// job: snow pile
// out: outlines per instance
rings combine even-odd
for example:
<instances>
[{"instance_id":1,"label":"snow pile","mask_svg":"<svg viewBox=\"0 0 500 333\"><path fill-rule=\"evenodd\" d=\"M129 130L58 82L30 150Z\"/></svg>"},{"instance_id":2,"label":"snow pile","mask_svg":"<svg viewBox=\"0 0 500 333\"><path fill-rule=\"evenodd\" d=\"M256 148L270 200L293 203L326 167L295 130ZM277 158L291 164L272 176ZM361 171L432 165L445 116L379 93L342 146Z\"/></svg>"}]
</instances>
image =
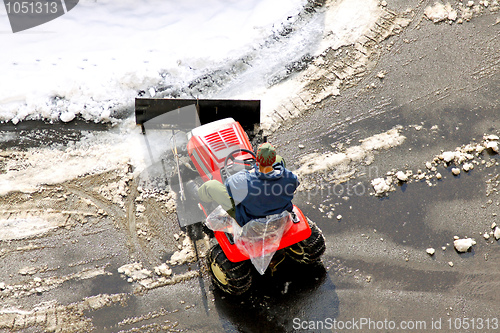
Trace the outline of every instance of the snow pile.
<instances>
[{"instance_id":1,"label":"snow pile","mask_svg":"<svg viewBox=\"0 0 500 333\"><path fill-rule=\"evenodd\" d=\"M473 169L474 169L474 164L470 163L464 163L463 168L464 171L467 172Z\"/></svg>"},{"instance_id":2,"label":"snow pile","mask_svg":"<svg viewBox=\"0 0 500 333\"><path fill-rule=\"evenodd\" d=\"M12 219L0 220L0 230L3 230L0 234L0 241L12 240L16 240L28 238L36 235L40 235L59 227L59 222L52 220L47 220L31 217L33 218L16 218Z\"/></svg>"},{"instance_id":3,"label":"snow pile","mask_svg":"<svg viewBox=\"0 0 500 333\"><path fill-rule=\"evenodd\" d=\"M297 117L327 98L340 95L341 89L362 77L371 67L370 57L377 52L378 44L390 36L396 34L409 24L412 20L385 10L379 6L379 2L374 0L354 0L334 1L330 0L326 2L324 15L318 17L324 27L315 36L308 39L321 37L320 42L313 45L303 56L301 61L289 64L287 68L305 67L300 71L293 71L290 80L282 81L270 87L263 87L258 81L256 87L262 87L257 94L262 100L262 128L267 131L274 131L284 120ZM299 30L310 31L310 25ZM249 92L256 93L250 89Z\"/></svg>"},{"instance_id":4,"label":"snow pile","mask_svg":"<svg viewBox=\"0 0 500 333\"><path fill-rule=\"evenodd\" d=\"M407 173L402 171L399 171L396 173L396 177L399 181L404 182L408 181L408 177Z\"/></svg>"},{"instance_id":5,"label":"snow pile","mask_svg":"<svg viewBox=\"0 0 500 333\"><path fill-rule=\"evenodd\" d=\"M142 263L139 263L135 262L137 263L127 264L122 266L118 268L118 272L127 276L128 277L127 281L132 282L141 280L149 278L152 276L152 272L148 270L143 268Z\"/></svg>"},{"instance_id":6,"label":"snow pile","mask_svg":"<svg viewBox=\"0 0 500 333\"><path fill-rule=\"evenodd\" d=\"M373 186L376 195L382 195L390 191L391 191L392 178L383 179L385 178L376 178L371 181L371 185Z\"/></svg>"},{"instance_id":7,"label":"snow pile","mask_svg":"<svg viewBox=\"0 0 500 333\"><path fill-rule=\"evenodd\" d=\"M140 7L133 1L86 0L62 17L24 33L6 35L9 51L0 54L0 61L3 77L12 79L0 82L0 121L18 122L29 119L70 122L77 117L96 122L116 122L132 113L134 97L261 99L262 103L262 125L265 130L274 130L282 120L298 114L329 96L339 94L344 79L360 76L359 71L366 71L373 46L365 35L375 35L377 43L409 24L410 20L385 11L376 0L329 0L322 2L303 0L251 0L243 3L215 0L208 3L191 2L177 3L154 0L143 0ZM360 59L354 59L351 51L345 65L335 69L327 63L330 51L357 45ZM299 108L293 107L294 99L300 99L303 103ZM5 14L0 14L4 22L8 22ZM338 74L342 79L330 80Z\"/></svg>"},{"instance_id":8,"label":"snow pile","mask_svg":"<svg viewBox=\"0 0 500 333\"><path fill-rule=\"evenodd\" d=\"M128 163L134 165L138 172L144 168L144 154L146 150L140 128L130 122L115 131L107 132L97 132L89 133L78 142L71 142L66 147L55 145L51 147L31 149L24 152L16 152L3 161L8 172L0 174L0 196L16 191L30 193L37 190L39 186L46 184L57 184L86 175L95 174L118 169L127 168Z\"/></svg>"},{"instance_id":9,"label":"snow pile","mask_svg":"<svg viewBox=\"0 0 500 333\"><path fill-rule=\"evenodd\" d=\"M485 147L486 149L490 149L492 151L496 153L499 153L499 143L500 137L496 135L487 135L482 139L484 139Z\"/></svg>"},{"instance_id":10,"label":"snow pile","mask_svg":"<svg viewBox=\"0 0 500 333\"><path fill-rule=\"evenodd\" d=\"M467 252L472 246L476 244L475 240L474 240L471 238L459 239L461 238L456 237L456 238L454 241L454 245L455 249L459 252Z\"/></svg>"},{"instance_id":11,"label":"snow pile","mask_svg":"<svg viewBox=\"0 0 500 333\"><path fill-rule=\"evenodd\" d=\"M360 141L360 145L347 148L344 152L333 153L333 152L321 154L316 153L308 154L301 158L299 164L302 166L295 172L300 175L306 175L331 169L342 167L346 167L352 162L359 162L365 160L366 164L370 164L373 158L374 151L383 149L386 150L402 144L406 137L400 134L401 127L398 126L386 132L378 134Z\"/></svg>"},{"instance_id":12,"label":"snow pile","mask_svg":"<svg viewBox=\"0 0 500 333\"><path fill-rule=\"evenodd\" d=\"M169 263L172 265L180 265L188 262L192 262L196 260L196 256L193 243L192 242L190 238L186 236L183 240L182 245L179 250L174 253L171 257Z\"/></svg>"},{"instance_id":13,"label":"snow pile","mask_svg":"<svg viewBox=\"0 0 500 333\"><path fill-rule=\"evenodd\" d=\"M229 72L248 67L244 62L271 37L280 32L292 17L296 17L305 6L306 0L275 0L271 1L253 0L242 3L217 0L205 3L195 2L167 2L159 0L143 0L139 7L135 1L87 1L79 1L77 7L65 15L25 33L3 35L4 44L8 45L9 51L0 53L1 72L4 79L0 83L0 120L16 122L26 119L38 119L71 121L76 115L91 121L105 122L129 112L133 105L133 99L141 90L151 95L168 90L173 97L181 92L184 87L214 71ZM3 31L9 30L6 12L0 13ZM291 43L290 48L299 51L299 45ZM212 82L216 87L224 82Z\"/></svg>"},{"instance_id":14,"label":"snow pile","mask_svg":"<svg viewBox=\"0 0 500 333\"><path fill-rule=\"evenodd\" d=\"M118 272L126 276L129 283L137 282L141 287L149 290L168 285L172 285L199 276L199 271L191 271L181 274L173 275L170 267L165 263L153 268L157 276L154 276L153 272L143 267L142 263L135 262L137 263L127 264L118 268Z\"/></svg>"},{"instance_id":15,"label":"snow pile","mask_svg":"<svg viewBox=\"0 0 500 333\"><path fill-rule=\"evenodd\" d=\"M165 263L162 264L154 268L155 273L159 276L168 276L172 275L172 269Z\"/></svg>"},{"instance_id":16,"label":"snow pile","mask_svg":"<svg viewBox=\"0 0 500 333\"><path fill-rule=\"evenodd\" d=\"M474 156L466 151L462 150L458 150L454 151L446 151L437 157L447 163L451 163L452 162L458 164L460 164L467 160L471 160L475 157Z\"/></svg>"},{"instance_id":17,"label":"snow pile","mask_svg":"<svg viewBox=\"0 0 500 333\"><path fill-rule=\"evenodd\" d=\"M446 20L455 21L458 15L457 11L451 7L450 3L446 3L446 5L436 2L434 6L429 6L425 8L424 13L427 18L435 23L440 22Z\"/></svg>"},{"instance_id":18,"label":"snow pile","mask_svg":"<svg viewBox=\"0 0 500 333\"><path fill-rule=\"evenodd\" d=\"M474 14L478 15L487 9L491 12L496 12L500 10L500 5L498 0L488 1L482 1L482 0L477 3L474 1L468 1L464 3L458 2L458 9L454 9L449 2L445 4L438 2L431 6L425 7L424 14L426 18L436 23L444 21L461 23L464 21L470 21Z\"/></svg>"},{"instance_id":19,"label":"snow pile","mask_svg":"<svg viewBox=\"0 0 500 333\"><path fill-rule=\"evenodd\" d=\"M386 132L375 135L371 137L365 139L361 141L361 148L367 151L375 150L386 149L386 150L391 148L402 144L406 138L400 134L402 127L398 126Z\"/></svg>"}]
</instances>

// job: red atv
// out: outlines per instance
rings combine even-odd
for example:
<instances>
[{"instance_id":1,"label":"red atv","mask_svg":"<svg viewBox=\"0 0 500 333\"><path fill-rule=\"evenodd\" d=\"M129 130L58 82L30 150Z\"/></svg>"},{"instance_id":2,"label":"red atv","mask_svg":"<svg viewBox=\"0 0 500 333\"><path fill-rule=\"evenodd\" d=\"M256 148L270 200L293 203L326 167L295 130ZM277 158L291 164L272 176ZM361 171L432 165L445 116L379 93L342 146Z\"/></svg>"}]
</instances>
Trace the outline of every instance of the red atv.
<instances>
[{"instance_id":1,"label":"red atv","mask_svg":"<svg viewBox=\"0 0 500 333\"><path fill-rule=\"evenodd\" d=\"M255 101L197 100L192 109L197 115L195 123L203 125L192 128L187 134L187 153L197 174L195 178L184 175L180 167L178 145L174 144L178 177L169 177L169 182L177 193L179 222L182 227L197 222L199 218L187 216L195 213L192 207L197 204L203 212L205 223L214 233L217 243L208 252L206 256L207 264L215 285L225 292L236 295L242 294L250 288L255 269L262 274L268 269L274 270L277 264L287 256L300 263L310 264L318 261L325 250L325 241L320 229L301 212L295 205L291 213L286 212L261 219L252 220L242 228L219 207L199 203L196 188L208 180L216 180L224 183L226 179L238 171L252 169L257 161L247 132L254 133L256 114L260 122L260 101L255 107ZM193 123L186 106L195 101L181 100L137 99L136 104L136 115L137 123L142 125L145 134L145 124L149 121L151 128L164 128L169 123L175 122L187 128ZM163 114L174 109L178 112L175 116L169 115L167 119ZM253 135L254 146L260 144L259 136ZM243 121L244 127L233 119L233 115ZM183 114L183 119L178 119L179 114Z\"/></svg>"}]
</instances>

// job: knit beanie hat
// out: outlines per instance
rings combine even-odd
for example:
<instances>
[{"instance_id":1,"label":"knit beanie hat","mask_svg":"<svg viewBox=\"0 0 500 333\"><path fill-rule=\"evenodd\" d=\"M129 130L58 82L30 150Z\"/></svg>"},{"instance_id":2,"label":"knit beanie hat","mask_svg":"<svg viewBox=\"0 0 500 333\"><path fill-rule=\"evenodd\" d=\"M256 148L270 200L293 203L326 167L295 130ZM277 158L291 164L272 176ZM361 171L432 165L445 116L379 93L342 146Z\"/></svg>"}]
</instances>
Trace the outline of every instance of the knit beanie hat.
<instances>
[{"instance_id":1,"label":"knit beanie hat","mask_svg":"<svg viewBox=\"0 0 500 333\"><path fill-rule=\"evenodd\" d=\"M274 147L269 143L265 143L261 144L258 148L257 153L257 161L259 165L264 167L268 166L272 166L276 159L276 151Z\"/></svg>"}]
</instances>

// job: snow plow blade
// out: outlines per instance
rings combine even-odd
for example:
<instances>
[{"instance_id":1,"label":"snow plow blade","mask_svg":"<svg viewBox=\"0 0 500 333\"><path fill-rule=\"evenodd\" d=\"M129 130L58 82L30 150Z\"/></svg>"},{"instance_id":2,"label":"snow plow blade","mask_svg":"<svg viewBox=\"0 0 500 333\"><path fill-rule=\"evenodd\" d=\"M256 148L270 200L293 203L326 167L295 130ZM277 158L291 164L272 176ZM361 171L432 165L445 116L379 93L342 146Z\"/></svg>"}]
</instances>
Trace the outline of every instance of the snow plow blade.
<instances>
[{"instance_id":1,"label":"snow plow blade","mask_svg":"<svg viewBox=\"0 0 500 333\"><path fill-rule=\"evenodd\" d=\"M163 114L178 110L189 105L195 105L197 110L200 123L195 126L203 125L218 120L231 117L240 123L244 130L248 132L254 131L256 125L260 125L260 100L228 100L206 99L171 99L149 98L136 98L135 103L135 108L136 124L141 125ZM188 127L192 125L190 121L188 122L179 115L179 120L175 123L186 128L183 129L193 129ZM160 126L166 124L157 124Z\"/></svg>"}]
</instances>

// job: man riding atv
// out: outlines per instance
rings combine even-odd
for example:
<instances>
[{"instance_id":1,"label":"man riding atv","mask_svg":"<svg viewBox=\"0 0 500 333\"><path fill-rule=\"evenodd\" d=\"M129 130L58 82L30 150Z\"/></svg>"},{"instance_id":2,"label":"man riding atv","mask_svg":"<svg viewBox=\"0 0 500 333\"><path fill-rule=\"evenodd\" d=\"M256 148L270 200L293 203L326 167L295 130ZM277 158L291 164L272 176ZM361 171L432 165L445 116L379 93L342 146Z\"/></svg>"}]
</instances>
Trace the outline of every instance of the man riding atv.
<instances>
[{"instance_id":1,"label":"man riding atv","mask_svg":"<svg viewBox=\"0 0 500 333\"><path fill-rule=\"evenodd\" d=\"M251 220L282 213L284 211L292 212L293 208L292 200L295 191L299 184L297 176L285 168L285 162L281 157L276 155L276 150L271 144L266 142L259 146L256 156L257 165L251 170L242 170L228 178L224 185L216 180L207 181L199 188L198 193L201 200L207 202L215 201L235 219L239 225L243 226Z\"/></svg>"},{"instance_id":2,"label":"man riding atv","mask_svg":"<svg viewBox=\"0 0 500 333\"><path fill-rule=\"evenodd\" d=\"M187 106L188 100L140 99L136 101L136 120L146 135L146 128L155 131L165 129L172 130L172 150L177 168L168 181L176 196L179 224L182 228L201 221L213 232L216 243L212 245L205 255L207 266L216 287L229 294L240 295L250 289L255 270L263 276L267 269L272 273L277 265L270 265L271 260L288 258L301 264L307 265L317 263L325 250L325 240L321 231L299 208L291 203L298 185L297 177L285 168L285 164L269 143L261 145L255 155L250 138L257 143L261 138L258 132L260 101L197 100ZM184 149L176 144L173 127L190 130L186 135L187 143L185 149L189 158L185 168L180 168L179 155ZM200 200L207 202L213 201L219 205L201 205ZM252 115L257 115L256 122L250 122ZM192 129L193 118L198 125ZM232 115L240 118L235 120Z\"/></svg>"}]
</instances>

